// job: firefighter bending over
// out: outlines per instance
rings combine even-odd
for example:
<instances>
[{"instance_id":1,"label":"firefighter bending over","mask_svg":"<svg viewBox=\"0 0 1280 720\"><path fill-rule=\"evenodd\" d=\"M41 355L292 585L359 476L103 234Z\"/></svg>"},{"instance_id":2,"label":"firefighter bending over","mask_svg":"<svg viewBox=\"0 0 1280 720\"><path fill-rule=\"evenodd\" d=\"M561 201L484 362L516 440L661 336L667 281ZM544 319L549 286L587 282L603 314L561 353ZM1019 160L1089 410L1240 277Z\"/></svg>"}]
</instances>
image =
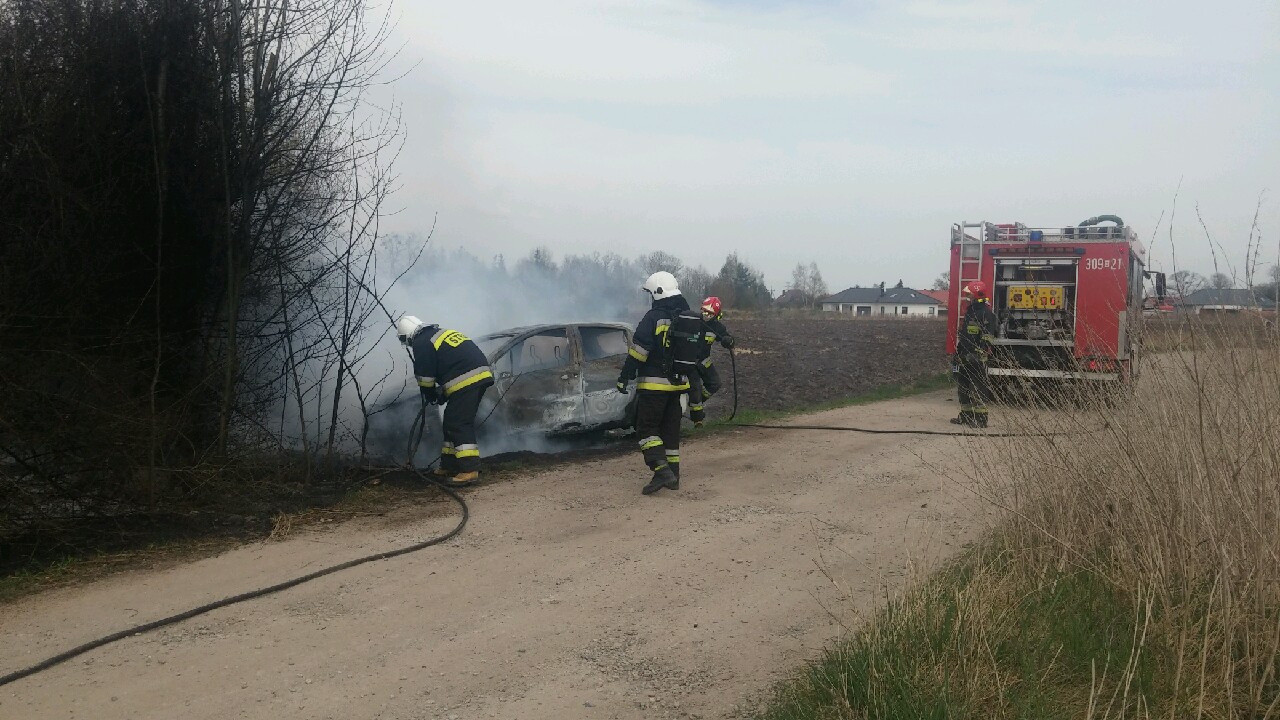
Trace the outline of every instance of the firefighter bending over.
<instances>
[{"instance_id":1,"label":"firefighter bending over","mask_svg":"<svg viewBox=\"0 0 1280 720\"><path fill-rule=\"evenodd\" d=\"M440 464L432 471L436 476L448 479L449 484L461 486L474 482L479 477L480 459L475 419L481 399L494 380L487 358L476 344L460 332L425 324L416 317L404 315L394 323L399 341L412 351L414 370L423 398L430 405L445 404L442 422L444 439Z\"/></svg>"},{"instance_id":2,"label":"firefighter bending over","mask_svg":"<svg viewBox=\"0 0 1280 720\"><path fill-rule=\"evenodd\" d=\"M951 423L983 428L988 426L988 403L992 396L987 371L987 362L998 325L997 317L990 307L984 282L976 281L965 286L961 292L969 302L959 328L954 368L961 411L958 417L951 419Z\"/></svg>"},{"instance_id":3,"label":"firefighter bending over","mask_svg":"<svg viewBox=\"0 0 1280 720\"><path fill-rule=\"evenodd\" d=\"M689 305L682 296L674 277L670 272L660 271L651 275L642 285L652 299L651 308L640 321L633 335L633 342L617 382L618 391L625 394L631 381L636 380L637 402L635 426L644 460L654 475L641 491L647 496L665 488L678 489L680 481L680 423L683 415L680 399L690 386L686 375L680 372L680 367L687 363L690 373L696 364L698 329L683 332L688 336L686 340L675 340L673 330L700 319L689 312ZM680 353L685 360L678 365L673 341L689 349Z\"/></svg>"},{"instance_id":4,"label":"firefighter bending over","mask_svg":"<svg viewBox=\"0 0 1280 720\"><path fill-rule=\"evenodd\" d=\"M729 349L734 346L734 339L728 332L722 321L722 305L719 297L711 296L704 299L700 308L703 325L701 351L695 375L690 377L691 383L689 412L690 418L696 426L701 426L705 421L704 403L721 388L721 382L718 372L711 360L711 347L718 340L724 348Z\"/></svg>"}]
</instances>

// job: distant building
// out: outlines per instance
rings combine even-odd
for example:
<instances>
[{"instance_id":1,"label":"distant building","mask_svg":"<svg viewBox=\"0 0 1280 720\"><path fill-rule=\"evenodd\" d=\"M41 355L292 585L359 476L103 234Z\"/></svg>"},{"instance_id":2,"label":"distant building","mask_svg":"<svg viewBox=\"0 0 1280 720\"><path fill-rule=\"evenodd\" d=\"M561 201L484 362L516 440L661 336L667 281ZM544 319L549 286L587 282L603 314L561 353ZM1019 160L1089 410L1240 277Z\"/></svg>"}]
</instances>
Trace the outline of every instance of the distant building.
<instances>
[{"instance_id":1,"label":"distant building","mask_svg":"<svg viewBox=\"0 0 1280 720\"><path fill-rule=\"evenodd\" d=\"M948 297L949 291L945 290L920 290L919 292L938 301L939 305L937 309L937 316L944 319L948 313Z\"/></svg>"},{"instance_id":2,"label":"distant building","mask_svg":"<svg viewBox=\"0 0 1280 720\"><path fill-rule=\"evenodd\" d=\"M912 288L887 288L882 290L878 287L870 288L851 288L822 299L822 309L827 312L869 317L913 317L930 318L945 317L945 305L932 297Z\"/></svg>"},{"instance_id":3,"label":"distant building","mask_svg":"<svg viewBox=\"0 0 1280 720\"><path fill-rule=\"evenodd\" d=\"M809 296L798 289L790 289L785 291L772 302L773 307L786 308L800 308L809 306Z\"/></svg>"},{"instance_id":4,"label":"distant building","mask_svg":"<svg viewBox=\"0 0 1280 720\"><path fill-rule=\"evenodd\" d=\"M1202 289L1188 295L1180 301L1179 305L1184 312L1197 314L1208 313L1235 313L1243 311L1276 311L1276 302L1260 297L1256 292L1245 289Z\"/></svg>"}]
</instances>

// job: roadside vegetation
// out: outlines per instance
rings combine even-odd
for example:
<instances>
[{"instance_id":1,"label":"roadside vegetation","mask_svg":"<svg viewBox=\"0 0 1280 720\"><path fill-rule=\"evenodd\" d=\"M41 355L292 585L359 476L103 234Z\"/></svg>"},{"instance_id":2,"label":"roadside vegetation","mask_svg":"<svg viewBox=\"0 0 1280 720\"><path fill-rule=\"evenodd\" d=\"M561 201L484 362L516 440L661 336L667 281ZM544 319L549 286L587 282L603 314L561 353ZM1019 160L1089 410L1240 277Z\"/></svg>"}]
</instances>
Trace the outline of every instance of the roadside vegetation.
<instances>
[{"instance_id":1,"label":"roadside vegetation","mask_svg":"<svg viewBox=\"0 0 1280 720\"><path fill-rule=\"evenodd\" d=\"M882 608L873 621L779 689L759 718L1251 718L1280 718L1280 342L1258 317L1226 322L1182 320L1161 324L1155 337L1178 350L1148 357L1136 395L1119 401L1084 390L1067 391L1045 404L998 406L1002 426L1028 431L1036 437L969 442L970 473L955 478L1002 510L1002 519L979 546Z\"/></svg>"}]
</instances>

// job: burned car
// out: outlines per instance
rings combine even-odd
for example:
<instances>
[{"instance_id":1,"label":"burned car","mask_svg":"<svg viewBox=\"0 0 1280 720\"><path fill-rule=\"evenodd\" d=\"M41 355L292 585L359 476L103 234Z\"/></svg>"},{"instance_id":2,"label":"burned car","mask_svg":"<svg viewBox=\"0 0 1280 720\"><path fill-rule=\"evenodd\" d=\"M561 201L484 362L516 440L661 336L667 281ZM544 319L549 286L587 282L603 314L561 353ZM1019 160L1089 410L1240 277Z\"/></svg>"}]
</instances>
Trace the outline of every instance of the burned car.
<instances>
[{"instance_id":1,"label":"burned car","mask_svg":"<svg viewBox=\"0 0 1280 720\"><path fill-rule=\"evenodd\" d=\"M631 342L631 329L626 325L611 323L573 323L561 325L542 325L510 329L476 338L476 342L488 357L495 377L495 385L486 394L477 417L478 422L488 417L481 429L482 435L497 431L505 433L534 433L555 437L628 426L627 405L630 396L618 393L615 386Z\"/></svg>"},{"instance_id":2,"label":"burned car","mask_svg":"<svg viewBox=\"0 0 1280 720\"><path fill-rule=\"evenodd\" d=\"M488 357L496 383L486 392L477 414L479 442L484 456L516 450L546 451L566 448L573 437L599 432L614 437L625 435L633 422L635 392L620 395L615 388L631 343L631 327L614 323L567 323L514 328L472 338ZM421 404L415 391L370 417L368 441L370 453L395 462L404 460L408 447L418 447L413 461L422 465L436 458L442 439L439 408L428 407L425 432L418 444L409 436Z\"/></svg>"}]
</instances>

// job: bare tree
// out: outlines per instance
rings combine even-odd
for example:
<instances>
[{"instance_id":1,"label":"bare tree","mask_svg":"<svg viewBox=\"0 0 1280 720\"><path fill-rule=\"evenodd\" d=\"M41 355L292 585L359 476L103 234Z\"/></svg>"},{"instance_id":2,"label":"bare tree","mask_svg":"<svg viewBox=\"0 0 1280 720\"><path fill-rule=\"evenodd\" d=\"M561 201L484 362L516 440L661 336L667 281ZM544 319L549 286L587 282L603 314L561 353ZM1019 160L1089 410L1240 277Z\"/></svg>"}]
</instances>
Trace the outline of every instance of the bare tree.
<instances>
[{"instance_id":1,"label":"bare tree","mask_svg":"<svg viewBox=\"0 0 1280 720\"><path fill-rule=\"evenodd\" d=\"M934 281L931 288L936 291L946 291L950 289L951 280L949 270L939 275Z\"/></svg>"},{"instance_id":2,"label":"bare tree","mask_svg":"<svg viewBox=\"0 0 1280 720\"><path fill-rule=\"evenodd\" d=\"M1207 286L1207 282L1204 277L1193 271L1187 270L1178 270L1169 277L1169 283L1178 297L1183 298Z\"/></svg>"},{"instance_id":3,"label":"bare tree","mask_svg":"<svg viewBox=\"0 0 1280 720\"><path fill-rule=\"evenodd\" d=\"M1233 287L1234 283L1231 277L1224 273L1214 273L1209 279L1209 286L1214 289L1228 289Z\"/></svg>"},{"instance_id":4,"label":"bare tree","mask_svg":"<svg viewBox=\"0 0 1280 720\"><path fill-rule=\"evenodd\" d=\"M829 294L829 290L827 285L821 274L816 262L811 262L809 267L808 276L808 292L810 299L810 307L814 306L823 298Z\"/></svg>"}]
</instances>

